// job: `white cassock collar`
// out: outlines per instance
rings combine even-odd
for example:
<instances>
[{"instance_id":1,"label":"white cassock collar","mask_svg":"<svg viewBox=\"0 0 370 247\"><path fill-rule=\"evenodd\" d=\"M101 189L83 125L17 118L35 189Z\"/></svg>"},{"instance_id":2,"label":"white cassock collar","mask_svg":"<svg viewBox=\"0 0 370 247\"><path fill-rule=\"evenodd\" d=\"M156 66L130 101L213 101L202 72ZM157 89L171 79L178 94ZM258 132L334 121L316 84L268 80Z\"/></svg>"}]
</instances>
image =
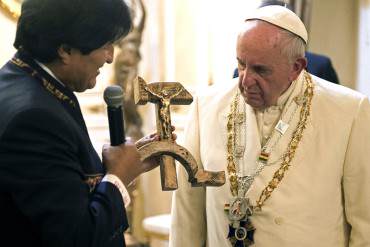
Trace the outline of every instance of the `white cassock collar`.
<instances>
[{"instance_id":1,"label":"white cassock collar","mask_svg":"<svg viewBox=\"0 0 370 247\"><path fill-rule=\"evenodd\" d=\"M36 60L34 61L45 71L57 81L64 87L66 87L64 83L61 82L49 68L44 64Z\"/></svg>"}]
</instances>

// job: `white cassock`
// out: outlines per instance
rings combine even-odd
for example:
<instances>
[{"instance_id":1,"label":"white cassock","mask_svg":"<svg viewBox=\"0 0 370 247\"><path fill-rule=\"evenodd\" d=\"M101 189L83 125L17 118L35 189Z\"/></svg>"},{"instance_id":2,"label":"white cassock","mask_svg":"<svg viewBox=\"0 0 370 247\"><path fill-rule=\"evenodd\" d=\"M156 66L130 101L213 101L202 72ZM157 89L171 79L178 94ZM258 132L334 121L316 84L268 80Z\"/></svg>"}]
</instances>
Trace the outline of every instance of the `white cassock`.
<instances>
[{"instance_id":1,"label":"white cassock","mask_svg":"<svg viewBox=\"0 0 370 247\"><path fill-rule=\"evenodd\" d=\"M285 247L360 247L370 246L370 106L367 97L350 89L334 84L313 76L314 92L309 117L294 157L283 179L265 202L260 212L255 212L251 218L255 228L254 239L256 247L270 247L274 246ZM185 133L185 146L193 155L200 166L209 171L225 170L227 180L225 185L220 187L192 188L187 181L187 174L183 168L179 168L179 189L174 192L172 208L172 220L170 234L170 247L224 247L231 246L227 238L229 227L229 220L223 206L232 199L227 170L227 124L230 105L238 89L236 79L231 82L214 86L202 91L193 102L189 120ZM279 158L284 154L299 121L301 106L292 100L305 89L303 73L279 99L277 105L259 112L246 105L246 145L242 165L239 170L246 175L255 169L256 160L268 136L277 131L272 128L281 117L289 119L290 127L274 146L269 159L272 164L267 165L255 179L246 196L255 204L263 190L271 180L275 172L280 166Z\"/></svg>"}]
</instances>

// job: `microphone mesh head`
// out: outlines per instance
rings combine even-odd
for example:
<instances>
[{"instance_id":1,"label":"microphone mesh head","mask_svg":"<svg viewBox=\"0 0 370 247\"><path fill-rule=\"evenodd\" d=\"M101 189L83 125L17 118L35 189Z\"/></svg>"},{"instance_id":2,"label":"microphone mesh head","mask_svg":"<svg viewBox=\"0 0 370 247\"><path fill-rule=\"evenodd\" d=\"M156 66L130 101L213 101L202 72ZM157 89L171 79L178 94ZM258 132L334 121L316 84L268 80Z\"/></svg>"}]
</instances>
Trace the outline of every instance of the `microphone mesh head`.
<instances>
[{"instance_id":1,"label":"microphone mesh head","mask_svg":"<svg viewBox=\"0 0 370 247\"><path fill-rule=\"evenodd\" d=\"M104 99L107 105L111 107L117 107L122 106L123 102L123 91L121 87L117 85L111 85L113 86L108 86L104 91Z\"/></svg>"}]
</instances>

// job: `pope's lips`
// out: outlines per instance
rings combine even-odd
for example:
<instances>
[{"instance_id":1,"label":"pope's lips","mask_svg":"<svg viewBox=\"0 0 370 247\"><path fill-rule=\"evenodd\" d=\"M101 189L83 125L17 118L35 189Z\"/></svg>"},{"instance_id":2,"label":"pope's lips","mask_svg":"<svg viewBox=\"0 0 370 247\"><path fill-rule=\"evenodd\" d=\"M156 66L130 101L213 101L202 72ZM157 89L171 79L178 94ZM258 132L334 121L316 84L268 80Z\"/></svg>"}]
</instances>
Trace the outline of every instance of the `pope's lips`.
<instances>
[{"instance_id":1,"label":"pope's lips","mask_svg":"<svg viewBox=\"0 0 370 247\"><path fill-rule=\"evenodd\" d=\"M259 92L250 92L248 91L244 93L247 95L261 95L261 93Z\"/></svg>"},{"instance_id":2,"label":"pope's lips","mask_svg":"<svg viewBox=\"0 0 370 247\"><path fill-rule=\"evenodd\" d=\"M261 92L249 91L244 90L243 93L244 96L249 97L262 97L262 93Z\"/></svg>"},{"instance_id":3,"label":"pope's lips","mask_svg":"<svg viewBox=\"0 0 370 247\"><path fill-rule=\"evenodd\" d=\"M245 95L261 95L262 93L262 92L259 88L255 87L245 88L247 87L240 87L241 92Z\"/></svg>"}]
</instances>

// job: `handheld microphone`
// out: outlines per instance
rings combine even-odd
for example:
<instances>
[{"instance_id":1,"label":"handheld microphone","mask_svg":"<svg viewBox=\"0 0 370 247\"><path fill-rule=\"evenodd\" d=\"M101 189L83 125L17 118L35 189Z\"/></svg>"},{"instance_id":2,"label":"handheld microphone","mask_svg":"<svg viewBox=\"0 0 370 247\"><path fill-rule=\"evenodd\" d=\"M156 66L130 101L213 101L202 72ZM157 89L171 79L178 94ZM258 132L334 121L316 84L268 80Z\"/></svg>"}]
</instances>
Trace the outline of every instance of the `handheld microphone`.
<instances>
[{"instance_id":1,"label":"handheld microphone","mask_svg":"<svg viewBox=\"0 0 370 247\"><path fill-rule=\"evenodd\" d=\"M108 118L109 124L110 140L112 146L117 146L125 142L124 124L123 119L122 107L123 103L123 91L121 87L117 85L109 86L104 90L104 99L107 105Z\"/></svg>"}]
</instances>

